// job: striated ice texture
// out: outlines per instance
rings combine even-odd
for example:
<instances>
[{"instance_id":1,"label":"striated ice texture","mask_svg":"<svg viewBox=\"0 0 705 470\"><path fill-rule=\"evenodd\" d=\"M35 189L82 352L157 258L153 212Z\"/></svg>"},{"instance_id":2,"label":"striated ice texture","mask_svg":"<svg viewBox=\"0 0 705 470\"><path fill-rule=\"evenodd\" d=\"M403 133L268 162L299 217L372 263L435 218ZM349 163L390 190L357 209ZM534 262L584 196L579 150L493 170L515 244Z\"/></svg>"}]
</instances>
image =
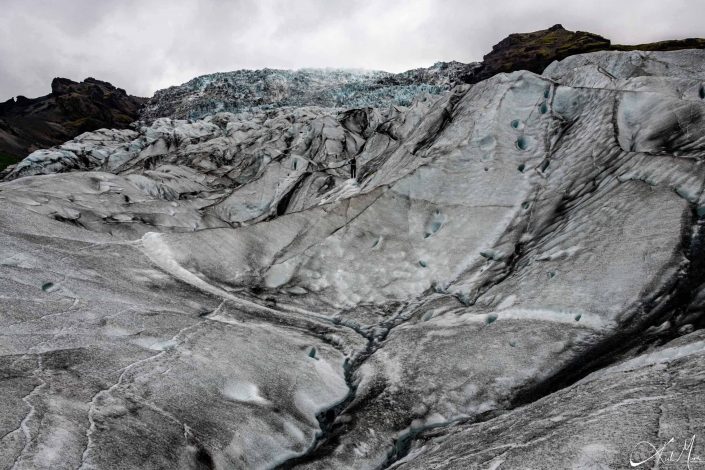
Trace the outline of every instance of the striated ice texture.
<instances>
[{"instance_id":1,"label":"striated ice texture","mask_svg":"<svg viewBox=\"0 0 705 470\"><path fill-rule=\"evenodd\" d=\"M56 148L37 151L9 170L0 186L0 441L0 463L7 468L466 468L628 468L631 451L644 439L659 445L703 434L704 287L705 148L704 51L653 52L605 52L576 56L551 65L543 76L525 72L498 75L475 85L461 85L439 94L417 93L409 103L350 109L305 106L216 113L196 121L160 118L131 130L90 132ZM703 444L697 441L692 455L705 455ZM351 158L356 158L357 178L350 178Z\"/></svg>"},{"instance_id":2,"label":"striated ice texture","mask_svg":"<svg viewBox=\"0 0 705 470\"><path fill-rule=\"evenodd\" d=\"M198 119L217 112L234 112L275 109L282 107L318 106L340 108L376 107L394 105L408 106L416 95L423 93L438 94L458 83L463 83L461 77L480 65L455 62L438 62L431 67L411 70L397 74L381 71L325 69L280 70L276 69L244 70L199 76L181 85L158 91L142 110L142 119L151 120L162 117Z\"/></svg>"}]
</instances>

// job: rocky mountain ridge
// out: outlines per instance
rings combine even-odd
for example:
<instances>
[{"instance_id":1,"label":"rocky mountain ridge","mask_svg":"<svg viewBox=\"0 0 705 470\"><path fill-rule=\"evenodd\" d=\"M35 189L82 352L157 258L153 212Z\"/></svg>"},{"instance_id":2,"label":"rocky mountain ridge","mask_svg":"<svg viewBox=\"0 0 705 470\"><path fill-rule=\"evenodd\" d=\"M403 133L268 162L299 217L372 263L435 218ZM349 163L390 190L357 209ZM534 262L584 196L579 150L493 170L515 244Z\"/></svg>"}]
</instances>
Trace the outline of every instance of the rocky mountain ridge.
<instances>
[{"instance_id":1,"label":"rocky mountain ridge","mask_svg":"<svg viewBox=\"0 0 705 470\"><path fill-rule=\"evenodd\" d=\"M539 74L554 61L560 61L570 56L599 51L666 51L688 49L705 49L705 38L691 38L633 45L612 44L610 40L594 33L567 30L559 23L547 29L528 33L513 33L492 47L492 51L483 57L483 61L462 75L462 81L466 83L476 83L499 73L508 73L519 70L527 70Z\"/></svg>"},{"instance_id":2,"label":"rocky mountain ridge","mask_svg":"<svg viewBox=\"0 0 705 470\"><path fill-rule=\"evenodd\" d=\"M0 170L8 163L20 160L37 149L50 147L69 140L82 133L103 128L126 128L138 118L138 111L147 99L127 95L125 91L105 82L91 78L79 83L63 78L55 78L52 82L50 95L32 99L21 96L0 103Z\"/></svg>"}]
</instances>

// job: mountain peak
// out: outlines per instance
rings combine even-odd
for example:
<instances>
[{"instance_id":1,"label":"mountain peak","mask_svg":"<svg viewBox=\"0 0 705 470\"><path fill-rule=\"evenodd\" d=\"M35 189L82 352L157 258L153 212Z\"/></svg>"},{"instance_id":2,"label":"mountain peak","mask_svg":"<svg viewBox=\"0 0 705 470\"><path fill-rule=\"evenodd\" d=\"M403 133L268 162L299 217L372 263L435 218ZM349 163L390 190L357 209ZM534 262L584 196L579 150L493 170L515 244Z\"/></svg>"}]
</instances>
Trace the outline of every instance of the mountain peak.
<instances>
[{"instance_id":1,"label":"mountain peak","mask_svg":"<svg viewBox=\"0 0 705 470\"><path fill-rule=\"evenodd\" d=\"M70 139L81 133L103 128L126 128L139 117L138 111L146 99L128 95L123 89L117 88L108 82L89 77L80 83L64 77L55 77L51 83L51 94L36 98L17 97L0 104L0 156L22 158L36 149L49 147Z\"/></svg>"}]
</instances>

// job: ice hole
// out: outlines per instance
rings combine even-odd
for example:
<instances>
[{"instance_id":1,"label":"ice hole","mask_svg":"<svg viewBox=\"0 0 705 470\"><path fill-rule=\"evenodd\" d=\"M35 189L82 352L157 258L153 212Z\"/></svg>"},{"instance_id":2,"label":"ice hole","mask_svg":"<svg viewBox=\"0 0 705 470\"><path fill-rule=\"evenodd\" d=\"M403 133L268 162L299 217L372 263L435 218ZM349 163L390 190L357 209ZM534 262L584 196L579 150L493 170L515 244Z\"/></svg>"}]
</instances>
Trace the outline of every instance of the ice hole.
<instances>
[{"instance_id":1,"label":"ice hole","mask_svg":"<svg viewBox=\"0 0 705 470\"><path fill-rule=\"evenodd\" d=\"M503 257L504 257L502 253L498 251L490 249L489 250L485 250L480 252L480 256L492 261L502 261Z\"/></svg>"}]
</instances>

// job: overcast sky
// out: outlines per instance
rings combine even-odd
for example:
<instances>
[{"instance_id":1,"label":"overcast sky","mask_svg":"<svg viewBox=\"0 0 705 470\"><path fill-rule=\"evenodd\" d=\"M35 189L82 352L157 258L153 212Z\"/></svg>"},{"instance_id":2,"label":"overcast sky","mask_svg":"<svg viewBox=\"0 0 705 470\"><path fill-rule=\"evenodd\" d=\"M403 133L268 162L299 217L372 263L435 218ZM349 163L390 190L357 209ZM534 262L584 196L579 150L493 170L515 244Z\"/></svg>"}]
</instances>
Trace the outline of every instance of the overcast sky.
<instances>
[{"instance_id":1,"label":"overcast sky","mask_svg":"<svg viewBox=\"0 0 705 470\"><path fill-rule=\"evenodd\" d=\"M510 33L544 29L558 22L568 29L593 31L620 43L634 43L705 35L705 0L597 0L581 1L559 0L377 0L192 0L0 0L0 101L18 95L33 97L49 93L51 78L58 76L81 80L89 76L108 81L134 95L149 96L157 89L176 85L202 74L248 68L348 67L400 71L448 60L468 62L481 59L491 46Z\"/></svg>"}]
</instances>

